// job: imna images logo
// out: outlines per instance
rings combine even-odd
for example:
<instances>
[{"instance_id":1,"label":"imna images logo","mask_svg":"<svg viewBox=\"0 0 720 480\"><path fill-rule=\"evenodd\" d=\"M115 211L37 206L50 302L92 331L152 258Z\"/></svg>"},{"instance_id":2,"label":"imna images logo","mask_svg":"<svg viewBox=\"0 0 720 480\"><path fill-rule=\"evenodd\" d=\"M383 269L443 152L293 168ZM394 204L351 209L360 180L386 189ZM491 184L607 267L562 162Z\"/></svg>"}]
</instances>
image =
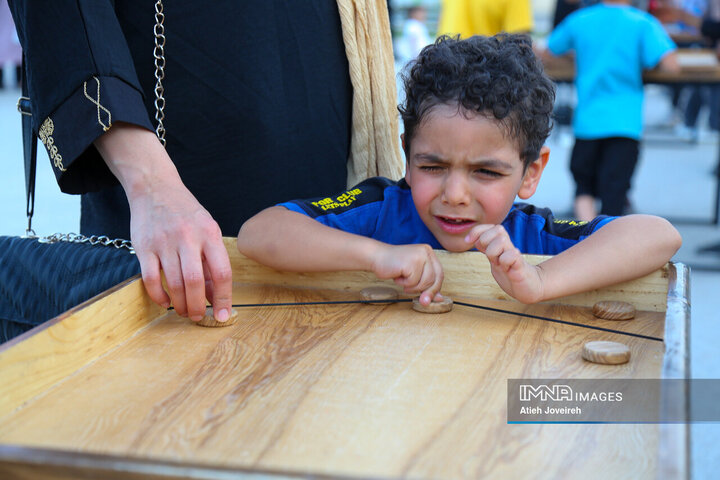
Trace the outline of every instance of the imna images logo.
<instances>
[{"instance_id":1,"label":"imna images logo","mask_svg":"<svg viewBox=\"0 0 720 480\"><path fill-rule=\"evenodd\" d=\"M569 385L540 385L536 386L527 384L521 384L519 387L519 401L530 401L534 399L537 399L544 402L547 401L573 401L573 391Z\"/></svg>"}]
</instances>

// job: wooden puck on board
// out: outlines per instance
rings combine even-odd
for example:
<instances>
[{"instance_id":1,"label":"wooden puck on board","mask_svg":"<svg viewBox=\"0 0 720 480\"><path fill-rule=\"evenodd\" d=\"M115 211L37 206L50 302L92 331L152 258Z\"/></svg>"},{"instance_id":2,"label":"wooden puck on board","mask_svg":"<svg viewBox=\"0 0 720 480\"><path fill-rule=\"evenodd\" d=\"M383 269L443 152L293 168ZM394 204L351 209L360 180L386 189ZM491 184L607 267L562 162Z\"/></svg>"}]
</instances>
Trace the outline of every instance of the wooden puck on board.
<instances>
[{"instance_id":1,"label":"wooden puck on board","mask_svg":"<svg viewBox=\"0 0 720 480\"><path fill-rule=\"evenodd\" d=\"M398 292L393 288L385 286L375 286L362 289L360 292L361 299L367 301L367 303L372 304L380 305L392 303L398 299Z\"/></svg>"},{"instance_id":2,"label":"wooden puck on board","mask_svg":"<svg viewBox=\"0 0 720 480\"><path fill-rule=\"evenodd\" d=\"M227 321L223 322L219 322L214 319L213 315L213 311L211 307L206 308L206 315L200 321L196 322L198 326L209 327L225 327L230 326L236 323L239 317L238 312L234 309L231 310L230 316Z\"/></svg>"},{"instance_id":3,"label":"wooden puck on board","mask_svg":"<svg viewBox=\"0 0 720 480\"><path fill-rule=\"evenodd\" d=\"M628 320L634 318L636 310L632 304L620 301L601 301L594 304L592 311L593 311L593 315L599 318L610 320Z\"/></svg>"},{"instance_id":4,"label":"wooden puck on board","mask_svg":"<svg viewBox=\"0 0 720 480\"><path fill-rule=\"evenodd\" d=\"M583 347L582 354L582 358L593 363L604 364L623 364L628 362L630 358L630 349L624 344L616 342L606 341L592 341L586 343Z\"/></svg>"},{"instance_id":5,"label":"wooden puck on board","mask_svg":"<svg viewBox=\"0 0 720 480\"><path fill-rule=\"evenodd\" d=\"M413 299L412 308L417 311L424 313L445 313L451 311L453 307L453 302L451 298L447 296L443 296L443 300L441 302L437 302L433 301L427 306L422 305L419 301L419 297Z\"/></svg>"}]
</instances>

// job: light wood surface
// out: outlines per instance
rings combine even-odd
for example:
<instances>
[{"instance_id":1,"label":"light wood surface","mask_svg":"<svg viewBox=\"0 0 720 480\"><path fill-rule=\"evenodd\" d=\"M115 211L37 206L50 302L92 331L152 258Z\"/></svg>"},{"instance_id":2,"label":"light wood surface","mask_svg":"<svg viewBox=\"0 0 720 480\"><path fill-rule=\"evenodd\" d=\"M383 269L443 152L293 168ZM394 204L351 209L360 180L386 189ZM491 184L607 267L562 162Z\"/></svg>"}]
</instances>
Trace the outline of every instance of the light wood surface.
<instances>
[{"instance_id":1,"label":"light wood surface","mask_svg":"<svg viewBox=\"0 0 720 480\"><path fill-rule=\"evenodd\" d=\"M617 339L621 336L459 307L442 316L415 313L407 302L388 306L348 305L252 308L241 312L237 324L223 329L202 329L170 312L147 326L144 330L0 421L0 438L6 443L173 460L191 460L222 465L362 476L444 478L478 478L482 473L506 472L518 478L537 462L554 477L566 470L580 472L602 459L619 467L604 470L604 474L643 473L651 464L656 440L638 442L637 437L655 430L656 426L541 426L505 424L507 378L658 377L662 360L663 344L633 338L627 342L637 353L630 365L611 367L588 364L580 358L581 345L589 339ZM234 291L235 302L245 303L344 298L340 292L243 286ZM590 451L576 453L572 465L549 464L545 459L576 440L582 445L599 443ZM546 314L565 319L572 311L571 307L545 307ZM621 452L641 458L639 466L621 465ZM647 314L644 321L655 331L659 314ZM603 445L605 439L623 431L621 437ZM491 437L502 449L487 449Z\"/></svg>"},{"instance_id":2,"label":"light wood surface","mask_svg":"<svg viewBox=\"0 0 720 480\"><path fill-rule=\"evenodd\" d=\"M402 289L391 280L378 280L372 273L359 271L354 272L309 273L279 272L259 264L237 252L234 239L225 239L230 256L234 282L300 287L333 289L347 292L352 295L357 295L365 287L375 285L385 285L402 293ZM491 275L489 262L486 256L477 252L455 253L439 250L435 250L436 255L443 266L445 276L441 293L454 297L467 296L480 299L515 301L499 287ZM633 303L638 310L661 312L665 311L668 291L668 266L639 279L580 294L560 298L548 303L589 307L602 300L627 301ZM528 262L538 264L549 257L534 255L524 255Z\"/></svg>"},{"instance_id":3,"label":"light wood surface","mask_svg":"<svg viewBox=\"0 0 720 480\"><path fill-rule=\"evenodd\" d=\"M0 346L0 360L2 379L0 383L0 415L7 414L30 398L41 393L92 361L116 347L164 311L145 295L144 288L139 278L134 278L86 302L30 332Z\"/></svg>"},{"instance_id":4,"label":"light wood surface","mask_svg":"<svg viewBox=\"0 0 720 480\"><path fill-rule=\"evenodd\" d=\"M198 478L225 478L231 474L253 478L305 477L350 478L653 478L667 471L658 455L661 428L657 425L507 425L507 379L512 378L659 378L664 375L665 345L660 342L457 305L446 315L427 315L413 311L409 302L381 306L356 304L237 308L239 316L236 324L225 328L201 328L171 312L161 311L148 302L139 279L55 322L54 327L34 332L0 352L0 384L5 392L20 391L0 404L0 478L73 478L92 471L99 478L182 478L182 472L194 471ZM233 303L240 304L358 299L362 288L383 282L352 273L344 283L342 276L291 276L271 271L233 253L235 276ZM614 329L619 323L595 318L590 310L596 296L662 296L668 281L667 269L638 282L581 298L585 306L547 304L532 306L478 296L488 278L477 272L464 293L453 294L454 300ZM632 360L624 365L595 365L581 360L582 344L594 340L622 341L632 350ZM640 310L626 331L662 338L666 330L665 311ZM68 364L47 377L39 366L24 376L17 374L19 364L54 357L57 351ZM467 275L466 263L481 265L479 258L467 257L460 262L442 256L450 284L456 267ZM108 312L133 325L125 335L123 322L106 318ZM83 338L108 322L108 330ZM35 336L35 348L24 346ZM82 349L64 345L70 339ZM59 332L77 331L67 338ZM262 281L251 281L258 272Z\"/></svg>"}]
</instances>

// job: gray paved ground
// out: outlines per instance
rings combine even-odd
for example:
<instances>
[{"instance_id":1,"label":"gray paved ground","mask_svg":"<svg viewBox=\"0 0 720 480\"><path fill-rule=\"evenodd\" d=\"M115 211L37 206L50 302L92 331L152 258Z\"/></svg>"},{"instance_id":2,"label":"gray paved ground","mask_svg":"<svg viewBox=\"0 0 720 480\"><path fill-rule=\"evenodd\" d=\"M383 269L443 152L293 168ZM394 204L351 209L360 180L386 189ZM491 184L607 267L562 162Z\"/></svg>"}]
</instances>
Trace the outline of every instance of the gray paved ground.
<instances>
[{"instance_id":1,"label":"gray paved ground","mask_svg":"<svg viewBox=\"0 0 720 480\"><path fill-rule=\"evenodd\" d=\"M667 93L662 87L648 86L646 90L645 118L646 128L641 155L630 198L635 212L654 214L681 221L672 221L683 237L683 246L672 260L688 264L691 269L691 373L694 378L720 378L720 254L703 254L698 251L707 245L720 244L720 227L707 222L711 219L716 186L712 171L717 166L719 152L718 137L707 130L704 116L700 141L696 145L680 141L668 126L672 111ZM551 149L551 159L532 203L550 207L557 212L570 212L574 186L569 171L569 156L573 141L569 127L561 127L554 132L548 143ZM696 424L692 427L692 479L718 478L720 466L720 424ZM688 219L697 223L687 223Z\"/></svg>"},{"instance_id":2,"label":"gray paved ground","mask_svg":"<svg viewBox=\"0 0 720 480\"><path fill-rule=\"evenodd\" d=\"M710 218L715 185L710 174L719 154L716 138L707 137L695 146L679 143L666 135L660 127L669 114L666 97L661 90L648 91L648 122L650 126L631 198L636 211L656 214L673 218L690 217L701 220ZM684 246L674 259L691 265L692 310L691 349L692 375L698 378L720 378L720 356L717 349L720 341L720 254L698 255L697 248L710 243L720 243L720 228L715 225L692 225L677 223L684 238ZM0 91L0 235L22 235L25 228L24 182L20 138L20 120L14 106L20 92L14 89ZM60 194L51 173L47 158L41 148L34 227L38 234L78 231L79 202L77 197ZM571 204L572 182L568 174L568 153L573 140L568 132L558 131L550 138L551 160L533 202L538 205L548 206L557 212L568 212ZM715 478L720 468L720 424L692 426L693 479Z\"/></svg>"}]
</instances>

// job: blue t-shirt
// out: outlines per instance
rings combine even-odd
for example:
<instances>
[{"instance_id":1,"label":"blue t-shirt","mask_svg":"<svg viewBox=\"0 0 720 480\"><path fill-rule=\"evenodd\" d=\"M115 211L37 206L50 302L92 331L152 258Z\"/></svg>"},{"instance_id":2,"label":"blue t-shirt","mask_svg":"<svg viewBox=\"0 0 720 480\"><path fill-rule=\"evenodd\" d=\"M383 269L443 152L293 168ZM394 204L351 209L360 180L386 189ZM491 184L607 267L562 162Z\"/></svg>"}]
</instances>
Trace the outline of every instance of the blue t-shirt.
<instances>
[{"instance_id":1,"label":"blue t-shirt","mask_svg":"<svg viewBox=\"0 0 720 480\"><path fill-rule=\"evenodd\" d=\"M549 37L548 48L554 55L561 55L571 51L575 51L577 101L573 122L575 137L583 139L592 139L614 137L625 137L639 140L642 132L642 111L643 95L642 70L655 67L666 54L675 49L675 45L658 20L648 13L627 5L610 5L603 3L575 11L558 25Z\"/></svg>"},{"instance_id":2,"label":"blue t-shirt","mask_svg":"<svg viewBox=\"0 0 720 480\"><path fill-rule=\"evenodd\" d=\"M396 182L382 177L375 177L364 181L353 188L338 195L302 200L295 200L280 204L290 210L307 215L328 226L395 245L414 244L427 244L436 249L443 248L422 221L413 203L410 188L404 179ZM565 250L590 235L615 217L601 216L590 222L580 222L568 220L556 220L548 209L537 208L526 203L516 203L502 224L508 233L512 242L522 253L531 254L554 255Z\"/></svg>"}]
</instances>

